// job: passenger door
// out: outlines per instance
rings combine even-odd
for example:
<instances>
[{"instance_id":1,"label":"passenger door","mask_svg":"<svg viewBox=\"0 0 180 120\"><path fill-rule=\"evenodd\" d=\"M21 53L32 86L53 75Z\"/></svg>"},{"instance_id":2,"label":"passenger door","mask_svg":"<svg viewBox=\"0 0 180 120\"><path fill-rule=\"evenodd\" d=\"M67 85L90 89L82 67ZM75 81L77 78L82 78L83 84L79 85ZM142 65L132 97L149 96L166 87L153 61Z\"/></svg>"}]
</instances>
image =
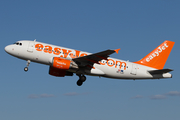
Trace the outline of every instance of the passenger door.
<instances>
[{"instance_id":1,"label":"passenger door","mask_svg":"<svg viewBox=\"0 0 180 120\"><path fill-rule=\"evenodd\" d=\"M28 47L27 51L29 52L33 52L34 46L34 42L32 41L30 41Z\"/></svg>"}]
</instances>

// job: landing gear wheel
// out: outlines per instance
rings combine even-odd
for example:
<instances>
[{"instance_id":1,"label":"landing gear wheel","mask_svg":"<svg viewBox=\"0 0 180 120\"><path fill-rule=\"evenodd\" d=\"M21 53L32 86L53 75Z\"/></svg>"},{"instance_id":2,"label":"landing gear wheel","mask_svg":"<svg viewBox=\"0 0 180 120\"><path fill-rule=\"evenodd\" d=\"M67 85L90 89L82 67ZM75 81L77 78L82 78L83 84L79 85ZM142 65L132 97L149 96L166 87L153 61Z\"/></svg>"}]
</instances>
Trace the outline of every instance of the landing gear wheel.
<instances>
[{"instance_id":1,"label":"landing gear wheel","mask_svg":"<svg viewBox=\"0 0 180 120\"><path fill-rule=\"evenodd\" d=\"M29 60L27 60L27 64L25 65L27 65L24 69L25 73L26 72L28 71L28 67L31 61Z\"/></svg>"},{"instance_id":2,"label":"landing gear wheel","mask_svg":"<svg viewBox=\"0 0 180 120\"><path fill-rule=\"evenodd\" d=\"M28 67L25 67L24 70L26 73L28 71Z\"/></svg>"},{"instance_id":3,"label":"landing gear wheel","mask_svg":"<svg viewBox=\"0 0 180 120\"><path fill-rule=\"evenodd\" d=\"M81 77L80 75L80 80L83 82L87 81L86 80L86 78L83 74Z\"/></svg>"},{"instance_id":4,"label":"landing gear wheel","mask_svg":"<svg viewBox=\"0 0 180 120\"><path fill-rule=\"evenodd\" d=\"M79 80L77 82L78 87L79 85L80 87L83 83L83 81Z\"/></svg>"},{"instance_id":5,"label":"landing gear wheel","mask_svg":"<svg viewBox=\"0 0 180 120\"><path fill-rule=\"evenodd\" d=\"M86 76L80 74L76 76L79 76L79 80L77 81L77 85L80 86L84 83L83 82L87 81L86 80Z\"/></svg>"}]
</instances>

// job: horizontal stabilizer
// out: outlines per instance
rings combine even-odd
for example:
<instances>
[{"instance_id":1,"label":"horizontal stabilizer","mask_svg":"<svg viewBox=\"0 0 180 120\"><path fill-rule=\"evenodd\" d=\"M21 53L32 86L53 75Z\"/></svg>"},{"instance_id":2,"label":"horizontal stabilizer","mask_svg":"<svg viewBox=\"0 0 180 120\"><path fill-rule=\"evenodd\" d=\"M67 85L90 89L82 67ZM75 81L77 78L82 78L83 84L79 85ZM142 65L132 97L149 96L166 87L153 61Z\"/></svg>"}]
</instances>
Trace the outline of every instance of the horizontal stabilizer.
<instances>
[{"instance_id":1,"label":"horizontal stabilizer","mask_svg":"<svg viewBox=\"0 0 180 120\"><path fill-rule=\"evenodd\" d=\"M162 69L158 70L152 70L148 71L149 73L153 75L156 74L162 74L167 73L173 71L172 69Z\"/></svg>"}]
</instances>

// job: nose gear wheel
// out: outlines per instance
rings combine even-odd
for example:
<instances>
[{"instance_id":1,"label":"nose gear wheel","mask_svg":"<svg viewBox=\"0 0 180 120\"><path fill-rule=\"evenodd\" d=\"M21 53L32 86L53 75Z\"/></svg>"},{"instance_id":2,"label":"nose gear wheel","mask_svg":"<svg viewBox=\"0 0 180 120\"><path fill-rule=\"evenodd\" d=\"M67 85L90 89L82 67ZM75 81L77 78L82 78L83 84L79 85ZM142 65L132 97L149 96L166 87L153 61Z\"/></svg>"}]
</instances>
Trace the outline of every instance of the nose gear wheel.
<instances>
[{"instance_id":1,"label":"nose gear wheel","mask_svg":"<svg viewBox=\"0 0 180 120\"><path fill-rule=\"evenodd\" d=\"M31 61L29 60L27 60L27 64L25 65L27 65L24 69L25 73L26 72L28 71L28 67L29 67Z\"/></svg>"}]
</instances>

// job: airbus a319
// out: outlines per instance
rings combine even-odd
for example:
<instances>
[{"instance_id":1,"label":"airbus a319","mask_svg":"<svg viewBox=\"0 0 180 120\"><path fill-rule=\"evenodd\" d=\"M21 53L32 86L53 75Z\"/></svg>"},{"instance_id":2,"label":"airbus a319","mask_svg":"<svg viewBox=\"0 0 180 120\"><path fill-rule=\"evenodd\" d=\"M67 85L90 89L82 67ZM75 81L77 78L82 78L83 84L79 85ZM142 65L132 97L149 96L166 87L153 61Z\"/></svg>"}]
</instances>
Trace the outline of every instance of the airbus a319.
<instances>
[{"instance_id":1,"label":"airbus a319","mask_svg":"<svg viewBox=\"0 0 180 120\"><path fill-rule=\"evenodd\" d=\"M107 50L100 52L94 53L90 53L72 49L54 45L49 44L40 42L27 40L22 40L14 43L5 47L5 51L9 54L13 56L27 61L27 65L24 69L24 71L28 71L28 67L31 62L35 62L47 65L49 66L49 74L58 77L73 76L75 73L79 78L78 82L77 80L77 85L80 86L86 81L86 75L96 76L103 77L118 79L130 79L134 80L139 79L153 79L170 78L173 76L169 72L173 70L169 69L163 69L164 66L173 47L174 42L166 40L160 45L155 49L140 60L135 62L131 62L123 60L113 58L109 57L112 53L117 53L121 49L111 50Z\"/></svg>"}]
</instances>

